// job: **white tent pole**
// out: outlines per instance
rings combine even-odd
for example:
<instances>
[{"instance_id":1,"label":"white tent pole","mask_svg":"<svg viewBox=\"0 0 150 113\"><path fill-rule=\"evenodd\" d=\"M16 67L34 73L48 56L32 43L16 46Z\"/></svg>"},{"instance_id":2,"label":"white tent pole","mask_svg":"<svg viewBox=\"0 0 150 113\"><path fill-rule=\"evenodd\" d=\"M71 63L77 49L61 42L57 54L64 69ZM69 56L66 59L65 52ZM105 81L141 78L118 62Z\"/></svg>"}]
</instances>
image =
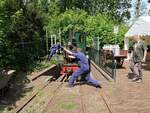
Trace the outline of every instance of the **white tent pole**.
<instances>
[{"instance_id":1,"label":"white tent pole","mask_svg":"<svg viewBox=\"0 0 150 113\"><path fill-rule=\"evenodd\" d=\"M129 46L129 41L128 37L125 37L124 40L124 50L128 50Z\"/></svg>"}]
</instances>

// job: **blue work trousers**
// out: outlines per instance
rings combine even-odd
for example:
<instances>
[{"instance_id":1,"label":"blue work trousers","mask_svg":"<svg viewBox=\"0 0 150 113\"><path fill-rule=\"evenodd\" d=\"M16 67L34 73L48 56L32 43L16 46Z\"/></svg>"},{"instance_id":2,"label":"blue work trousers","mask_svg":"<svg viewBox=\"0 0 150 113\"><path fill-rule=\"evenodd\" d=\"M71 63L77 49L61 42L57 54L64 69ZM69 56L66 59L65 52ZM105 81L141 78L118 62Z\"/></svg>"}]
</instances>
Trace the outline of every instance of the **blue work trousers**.
<instances>
[{"instance_id":1,"label":"blue work trousers","mask_svg":"<svg viewBox=\"0 0 150 113\"><path fill-rule=\"evenodd\" d=\"M93 79L92 77L91 79L90 73L88 69L79 68L78 70L73 73L69 81L69 86L73 86L74 85L74 81L79 77L77 76L82 76L80 75L86 74L85 79L87 82L93 84L94 86L98 86L99 85L98 81Z\"/></svg>"}]
</instances>

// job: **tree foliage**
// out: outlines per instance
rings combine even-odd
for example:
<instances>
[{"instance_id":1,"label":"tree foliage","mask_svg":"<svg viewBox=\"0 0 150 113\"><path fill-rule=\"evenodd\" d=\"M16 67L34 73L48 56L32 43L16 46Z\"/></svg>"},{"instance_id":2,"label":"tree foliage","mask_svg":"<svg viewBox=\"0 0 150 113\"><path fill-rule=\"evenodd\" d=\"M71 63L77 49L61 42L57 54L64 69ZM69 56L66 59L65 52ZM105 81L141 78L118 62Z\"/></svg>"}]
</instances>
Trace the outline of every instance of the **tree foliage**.
<instances>
[{"instance_id":1,"label":"tree foliage","mask_svg":"<svg viewBox=\"0 0 150 113\"><path fill-rule=\"evenodd\" d=\"M89 13L87 14L94 15L95 15L99 13L106 15L107 15L107 17L116 21L117 19L117 22L123 21L125 19L129 19L130 17L130 13L129 9L131 6L131 0L61 0L61 7L62 5L61 9L62 11L66 11L66 9L80 9L84 10Z\"/></svg>"},{"instance_id":2,"label":"tree foliage","mask_svg":"<svg viewBox=\"0 0 150 113\"><path fill-rule=\"evenodd\" d=\"M65 33L69 31L70 29L75 31L79 31L87 33L87 35L92 42L92 40L91 39L95 37L99 37L99 39L101 43L101 45L106 44L113 44L117 43L123 46L123 41L125 32L127 32L128 26L127 28L124 24L120 24L119 27L119 32L116 36L113 31L114 31L115 22L112 21L108 19L108 17L101 14L93 15L89 15L83 10L68 10L63 13L59 14L61 15L56 16L50 20L49 21L48 27L50 32L52 33L56 33L56 31L60 28L61 28L63 33ZM89 41L87 41L90 43L93 43Z\"/></svg>"},{"instance_id":3,"label":"tree foliage","mask_svg":"<svg viewBox=\"0 0 150 113\"><path fill-rule=\"evenodd\" d=\"M49 28L48 30L53 33L55 33L60 27L62 30L62 32L66 32L71 29L73 29L79 31L83 31L84 29L85 20L87 16L88 16L86 12L82 10L69 10L65 11L66 12L60 14L60 15L54 17L49 20L48 28Z\"/></svg>"},{"instance_id":4,"label":"tree foliage","mask_svg":"<svg viewBox=\"0 0 150 113\"><path fill-rule=\"evenodd\" d=\"M46 33L45 29L46 27L50 34L58 34L60 29L62 34L62 39L65 39L65 34L69 34L76 31L84 32L87 34L89 45L94 37L99 37L101 44L110 43L114 43L116 42L122 45L123 37L124 33L126 32L127 28L124 24L124 19L128 19L130 16L129 10L130 6L130 0L27 0L27 3L23 3L23 0L1 0L0 3L0 67L8 67L23 68L27 69L29 65L32 61L36 60L40 57L46 55L45 42ZM113 28L117 23L119 26L119 33L115 36L113 32Z\"/></svg>"},{"instance_id":5,"label":"tree foliage","mask_svg":"<svg viewBox=\"0 0 150 113\"><path fill-rule=\"evenodd\" d=\"M129 9L131 6L131 0L94 0L93 4L92 8L93 6L93 14L94 12L98 13L96 12L100 13L99 12L108 16L111 20L116 20L114 21L118 20L119 22L122 21L127 18L128 19L130 18L130 14ZM95 5L96 4L98 5Z\"/></svg>"},{"instance_id":6,"label":"tree foliage","mask_svg":"<svg viewBox=\"0 0 150 113\"><path fill-rule=\"evenodd\" d=\"M27 6L25 7L21 4L23 3L19 1L21 0L3 0L3 2L1 10L4 10L0 12L2 16L0 17L3 18L1 26L2 30L1 30L3 35L0 35L1 42L1 58L0 62L1 66L6 67L10 66L11 67L27 69L28 65L33 61L43 54L45 50L44 47L44 39L45 31L43 30L44 22L44 15L43 17L44 11L42 14L42 9L39 9L39 5L34 2L29 2Z\"/></svg>"},{"instance_id":7,"label":"tree foliage","mask_svg":"<svg viewBox=\"0 0 150 113\"><path fill-rule=\"evenodd\" d=\"M10 61L14 59L14 55L13 57L14 51L10 49L11 47L10 42L7 38L8 28L9 30L10 24L7 13L6 8L5 6L6 2L5 0L1 0L0 3L0 67L5 67L8 65L6 64L11 64Z\"/></svg>"},{"instance_id":8,"label":"tree foliage","mask_svg":"<svg viewBox=\"0 0 150 113\"><path fill-rule=\"evenodd\" d=\"M114 26L116 26L115 22L112 21L107 18L107 16L104 16L100 14L93 16L89 16L86 20L85 32L86 32L90 35L88 36L95 37L99 37L99 39L102 47L105 44L119 44L122 48L123 44L124 34L127 32L128 28L128 27L124 25L126 24L121 24L117 25L119 26L119 32L118 34L114 34Z\"/></svg>"}]
</instances>

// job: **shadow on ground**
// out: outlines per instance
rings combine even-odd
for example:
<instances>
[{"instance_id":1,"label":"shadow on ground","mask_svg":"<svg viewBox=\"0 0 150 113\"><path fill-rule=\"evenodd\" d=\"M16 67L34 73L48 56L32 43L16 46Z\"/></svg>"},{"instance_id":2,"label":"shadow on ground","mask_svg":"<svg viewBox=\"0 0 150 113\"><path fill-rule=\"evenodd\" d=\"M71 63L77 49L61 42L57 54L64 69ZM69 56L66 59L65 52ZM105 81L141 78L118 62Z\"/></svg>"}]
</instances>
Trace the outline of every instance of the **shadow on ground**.
<instances>
[{"instance_id":1,"label":"shadow on ground","mask_svg":"<svg viewBox=\"0 0 150 113\"><path fill-rule=\"evenodd\" d=\"M9 89L4 96L0 97L0 113L4 111L9 111L13 109L18 106L18 101L23 99L28 93L33 91L35 86L31 84L30 85L31 79L30 81L27 75L29 74L25 72L20 72L16 74L12 77L11 82L11 84ZM60 69L58 66L54 66L56 67L52 68L44 73L43 73L39 76L52 76L51 80L54 81L58 79L59 77L59 73L58 73Z\"/></svg>"},{"instance_id":2,"label":"shadow on ground","mask_svg":"<svg viewBox=\"0 0 150 113\"><path fill-rule=\"evenodd\" d=\"M137 74L129 73L128 73L127 77L129 78L127 79L132 79L138 76Z\"/></svg>"},{"instance_id":3,"label":"shadow on ground","mask_svg":"<svg viewBox=\"0 0 150 113\"><path fill-rule=\"evenodd\" d=\"M26 87L26 84L30 83L30 81L27 77L27 74L23 72L18 72L20 73L15 74L12 78L10 82L10 86L8 90L4 95L0 97L0 112L3 112L4 110L8 111L12 109L16 106L16 102L25 96L26 96L25 93L28 92L32 91L33 87Z\"/></svg>"},{"instance_id":4,"label":"shadow on ground","mask_svg":"<svg viewBox=\"0 0 150 113\"><path fill-rule=\"evenodd\" d=\"M143 64L142 68L147 71L150 71L150 61L148 61L144 64Z\"/></svg>"}]
</instances>

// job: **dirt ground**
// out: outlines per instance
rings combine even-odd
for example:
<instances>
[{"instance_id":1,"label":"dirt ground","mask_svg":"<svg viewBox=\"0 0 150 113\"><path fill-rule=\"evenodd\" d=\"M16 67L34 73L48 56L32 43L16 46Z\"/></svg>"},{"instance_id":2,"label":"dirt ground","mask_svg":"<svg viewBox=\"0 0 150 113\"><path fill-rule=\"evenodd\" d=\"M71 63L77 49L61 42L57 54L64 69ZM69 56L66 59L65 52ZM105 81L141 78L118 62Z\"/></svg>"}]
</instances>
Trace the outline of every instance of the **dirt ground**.
<instances>
[{"instance_id":1,"label":"dirt ground","mask_svg":"<svg viewBox=\"0 0 150 113\"><path fill-rule=\"evenodd\" d=\"M149 84L150 78L150 63L143 65L143 78L144 82L142 83L137 83L130 81L132 80L128 78L128 73L130 72L129 67L129 63L130 62L126 61L123 66L123 68L117 69L117 78L116 82L108 82L92 65L92 73L93 77L101 81L102 87L104 88L100 89L96 88L92 86L85 84L77 84L75 87L71 88L67 88L66 85L68 83L63 83L56 93L56 90L55 92L57 85L61 84L60 80L53 82L47 87L43 90L39 92L35 99L28 104L21 112L22 113L110 113L107 106L102 97L102 95L105 95L109 104L111 109L112 109L113 113L150 113L150 82ZM19 83L21 84L14 85L18 88L10 90L12 91L8 93L6 97L1 100L0 106L1 110L0 113L11 113L14 108L17 107L29 97L34 91L38 90L41 86L47 82L47 79L51 76L47 75L44 75L39 78L33 82L31 82L30 77L25 78ZM17 97L13 99L12 100L13 97ZM11 100L10 103L8 100ZM8 105L7 100L9 103Z\"/></svg>"},{"instance_id":2,"label":"dirt ground","mask_svg":"<svg viewBox=\"0 0 150 113\"><path fill-rule=\"evenodd\" d=\"M148 62L145 64L143 64L143 83L140 83L132 82L128 74L130 73L129 64L129 62L127 61L125 61L123 67L124 68L117 69L117 78L116 83L107 83L102 85L104 85L104 89L106 94L109 98L110 102L115 113L150 113L150 62ZM137 74L137 70L135 66L136 72Z\"/></svg>"}]
</instances>

